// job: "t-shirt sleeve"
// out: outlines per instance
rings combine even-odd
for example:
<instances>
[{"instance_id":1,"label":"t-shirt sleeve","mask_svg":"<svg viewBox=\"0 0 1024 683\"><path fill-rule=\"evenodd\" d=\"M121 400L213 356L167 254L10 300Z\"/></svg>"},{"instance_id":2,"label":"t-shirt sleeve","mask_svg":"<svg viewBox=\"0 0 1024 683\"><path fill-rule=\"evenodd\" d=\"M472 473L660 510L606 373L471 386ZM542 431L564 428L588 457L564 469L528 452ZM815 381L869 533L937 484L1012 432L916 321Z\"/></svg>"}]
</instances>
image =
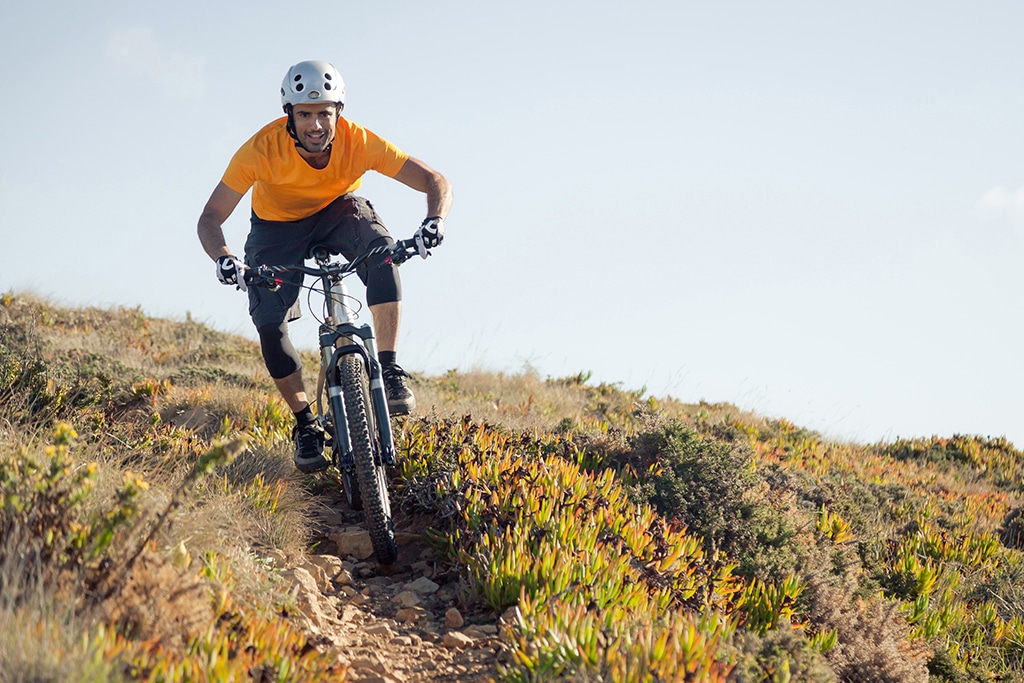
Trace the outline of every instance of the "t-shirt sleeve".
<instances>
[{"instance_id":1,"label":"t-shirt sleeve","mask_svg":"<svg viewBox=\"0 0 1024 683\"><path fill-rule=\"evenodd\" d=\"M252 141L250 140L235 153L229 163L221 179L227 187L241 194L245 194L253 185L257 179L257 172L258 165L257 156L253 149Z\"/></svg>"},{"instance_id":2,"label":"t-shirt sleeve","mask_svg":"<svg viewBox=\"0 0 1024 683\"><path fill-rule=\"evenodd\" d=\"M389 177L395 177L410 156L391 142L366 129L363 129L363 141L365 152L369 163L368 168Z\"/></svg>"}]
</instances>

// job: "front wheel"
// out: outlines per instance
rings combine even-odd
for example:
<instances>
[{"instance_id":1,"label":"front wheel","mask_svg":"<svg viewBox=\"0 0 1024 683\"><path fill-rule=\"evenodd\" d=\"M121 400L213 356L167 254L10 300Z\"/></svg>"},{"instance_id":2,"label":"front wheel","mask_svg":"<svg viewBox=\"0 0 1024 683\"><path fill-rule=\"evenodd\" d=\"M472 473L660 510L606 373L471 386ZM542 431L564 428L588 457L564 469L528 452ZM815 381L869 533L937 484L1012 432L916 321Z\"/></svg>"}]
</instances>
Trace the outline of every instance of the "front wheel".
<instances>
[{"instance_id":1,"label":"front wheel","mask_svg":"<svg viewBox=\"0 0 1024 683\"><path fill-rule=\"evenodd\" d=\"M354 353L343 357L339 365L339 372L353 454L354 467L365 518L377 560L382 564L391 564L398 558L387 486L387 473L381 454L380 444L370 402L368 377L362 359Z\"/></svg>"}]
</instances>

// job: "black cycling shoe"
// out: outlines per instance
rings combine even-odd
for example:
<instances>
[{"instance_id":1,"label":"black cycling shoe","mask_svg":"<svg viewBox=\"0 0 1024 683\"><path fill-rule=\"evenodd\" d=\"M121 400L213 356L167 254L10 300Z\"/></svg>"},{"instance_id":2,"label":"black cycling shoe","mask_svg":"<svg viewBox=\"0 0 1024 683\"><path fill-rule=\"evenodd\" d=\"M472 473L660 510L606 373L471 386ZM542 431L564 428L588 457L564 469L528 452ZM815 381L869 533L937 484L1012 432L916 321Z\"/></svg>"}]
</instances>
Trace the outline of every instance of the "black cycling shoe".
<instances>
[{"instance_id":1,"label":"black cycling shoe","mask_svg":"<svg viewBox=\"0 0 1024 683\"><path fill-rule=\"evenodd\" d=\"M389 415L404 415L410 413L415 407L416 403L415 398L408 385L407 379L411 376L396 364L382 367L382 372L386 395L388 400Z\"/></svg>"},{"instance_id":2,"label":"black cycling shoe","mask_svg":"<svg viewBox=\"0 0 1024 683\"><path fill-rule=\"evenodd\" d=\"M298 470L305 473L310 473L320 471L329 467L330 463L324 455L325 433L319 422L315 422L307 425L296 425L293 429L293 437L296 443L296 447L293 459L295 465Z\"/></svg>"}]
</instances>

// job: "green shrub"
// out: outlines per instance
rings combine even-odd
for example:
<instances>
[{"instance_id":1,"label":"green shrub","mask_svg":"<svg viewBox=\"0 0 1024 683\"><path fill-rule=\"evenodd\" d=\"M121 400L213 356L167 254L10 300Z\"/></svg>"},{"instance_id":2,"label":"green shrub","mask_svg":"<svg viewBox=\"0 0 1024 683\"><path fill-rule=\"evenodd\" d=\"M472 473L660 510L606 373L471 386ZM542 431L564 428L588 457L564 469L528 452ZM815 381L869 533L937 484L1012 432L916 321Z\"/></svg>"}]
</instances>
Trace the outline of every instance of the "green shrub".
<instances>
[{"instance_id":1,"label":"green shrub","mask_svg":"<svg viewBox=\"0 0 1024 683\"><path fill-rule=\"evenodd\" d=\"M633 467L641 480L633 487L634 499L648 503L666 518L686 526L691 534L702 536L707 553L723 552L740 559L741 566L750 559L743 556L754 551L761 539L777 547L786 544L791 532L786 521L778 519L773 511L755 503L754 489L759 484L748 449L741 444L729 443L704 436L678 421L672 421L654 430L645 431L628 440L626 452L619 456Z\"/></svg>"}]
</instances>

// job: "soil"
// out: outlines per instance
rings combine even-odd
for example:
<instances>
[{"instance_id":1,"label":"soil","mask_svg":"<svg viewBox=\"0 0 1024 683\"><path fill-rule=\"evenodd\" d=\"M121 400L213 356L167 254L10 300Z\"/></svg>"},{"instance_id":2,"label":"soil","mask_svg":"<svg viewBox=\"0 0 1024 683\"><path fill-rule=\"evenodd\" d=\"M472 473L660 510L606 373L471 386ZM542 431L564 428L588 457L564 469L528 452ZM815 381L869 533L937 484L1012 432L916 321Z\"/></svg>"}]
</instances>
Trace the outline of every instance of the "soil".
<instances>
[{"instance_id":1,"label":"soil","mask_svg":"<svg viewBox=\"0 0 1024 683\"><path fill-rule=\"evenodd\" d=\"M315 553L298 566L289 567L283 574L293 582L293 590L300 613L292 615L322 649L337 651L340 662L348 666L348 680L366 683L397 683L407 681L457 681L464 683L492 681L498 678L496 665L502 655L499 632L503 621L495 613L472 608L461 595L457 576L443 565L423 534L430 521L396 513L395 523L399 557L391 566L379 565L373 558L368 534L361 524L363 514L349 510L339 496L321 514Z\"/></svg>"}]
</instances>

